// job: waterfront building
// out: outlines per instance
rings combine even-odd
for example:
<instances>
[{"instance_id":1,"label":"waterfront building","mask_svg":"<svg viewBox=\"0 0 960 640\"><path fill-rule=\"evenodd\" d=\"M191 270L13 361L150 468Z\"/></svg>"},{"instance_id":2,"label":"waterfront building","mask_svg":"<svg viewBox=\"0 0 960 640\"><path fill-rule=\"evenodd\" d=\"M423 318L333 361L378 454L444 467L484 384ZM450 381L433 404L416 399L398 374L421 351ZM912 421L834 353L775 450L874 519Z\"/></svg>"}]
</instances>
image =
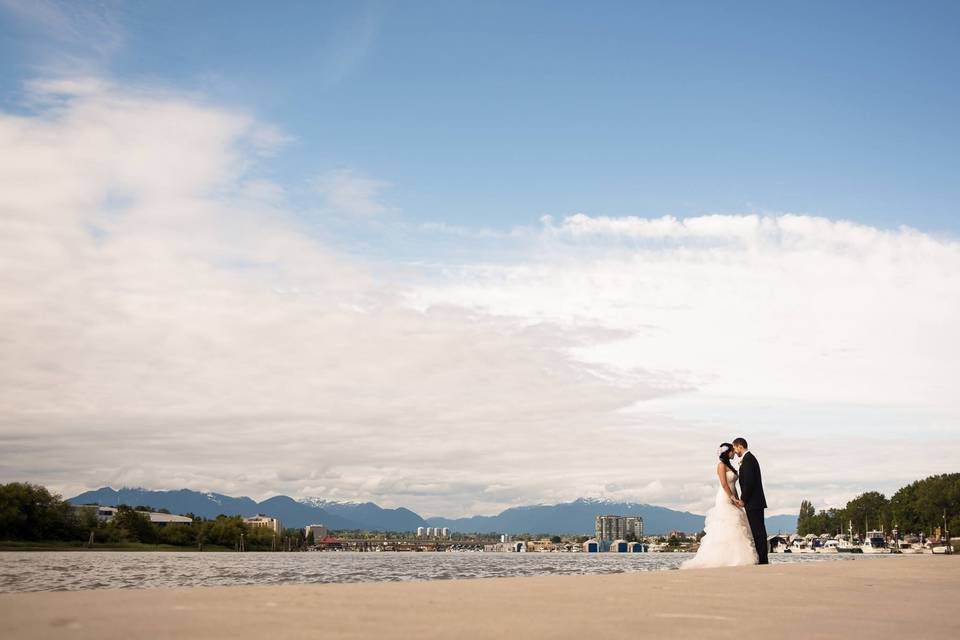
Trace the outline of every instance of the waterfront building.
<instances>
[{"instance_id":1,"label":"waterfront building","mask_svg":"<svg viewBox=\"0 0 960 640\"><path fill-rule=\"evenodd\" d=\"M243 523L254 528L267 528L271 530L277 535L282 535L283 530L281 521L279 519L259 514L257 516L244 518Z\"/></svg>"},{"instance_id":2,"label":"waterfront building","mask_svg":"<svg viewBox=\"0 0 960 640\"><path fill-rule=\"evenodd\" d=\"M416 536L419 537L424 537L426 528L422 526L421 526L417 528L416 532Z\"/></svg>"},{"instance_id":3,"label":"waterfront building","mask_svg":"<svg viewBox=\"0 0 960 640\"><path fill-rule=\"evenodd\" d=\"M450 531L448 527L443 527L441 531L441 537L445 538L449 538L450 536Z\"/></svg>"},{"instance_id":4,"label":"waterfront building","mask_svg":"<svg viewBox=\"0 0 960 640\"><path fill-rule=\"evenodd\" d=\"M151 523L161 527L171 524L189 524L193 522L191 518L184 516L166 513L138 510L137 513L147 516ZM118 509L116 507L96 505L74 505L74 510L78 512L82 510L96 510L97 519L108 523L115 515Z\"/></svg>"},{"instance_id":5,"label":"waterfront building","mask_svg":"<svg viewBox=\"0 0 960 640\"><path fill-rule=\"evenodd\" d=\"M312 533L314 542L319 541L328 536L329 533L327 528L322 524L311 524L304 527L304 532L305 538L309 541Z\"/></svg>"},{"instance_id":6,"label":"waterfront building","mask_svg":"<svg viewBox=\"0 0 960 640\"><path fill-rule=\"evenodd\" d=\"M610 548L610 552L619 553L624 553L628 552L628 542L622 539L618 539L611 543Z\"/></svg>"},{"instance_id":7,"label":"waterfront building","mask_svg":"<svg viewBox=\"0 0 960 640\"><path fill-rule=\"evenodd\" d=\"M147 515L151 523L160 526L165 526L171 524L190 524L194 521L190 518L185 516L158 512L138 512Z\"/></svg>"},{"instance_id":8,"label":"waterfront building","mask_svg":"<svg viewBox=\"0 0 960 640\"><path fill-rule=\"evenodd\" d=\"M642 517L636 516L600 515L595 518L595 538L602 547L606 547L612 542L618 540L625 540L631 536L638 541L642 540L644 533L643 521Z\"/></svg>"}]
</instances>

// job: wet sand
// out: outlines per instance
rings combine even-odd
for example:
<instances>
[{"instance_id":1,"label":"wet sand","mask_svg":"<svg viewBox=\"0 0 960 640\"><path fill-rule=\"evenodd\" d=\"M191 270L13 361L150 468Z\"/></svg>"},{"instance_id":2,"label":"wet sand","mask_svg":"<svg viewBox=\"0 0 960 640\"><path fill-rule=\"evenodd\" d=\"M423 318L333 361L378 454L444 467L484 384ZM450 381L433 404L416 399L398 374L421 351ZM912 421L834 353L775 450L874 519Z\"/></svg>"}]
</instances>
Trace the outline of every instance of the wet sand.
<instances>
[{"instance_id":1,"label":"wet sand","mask_svg":"<svg viewBox=\"0 0 960 640\"><path fill-rule=\"evenodd\" d=\"M960 555L863 558L851 561L721 569L589 576L562 576L421 582L191 588L0 594L0 635L5 638L205 638L510 638L745 638L931 638L960 637L960 618L955 609L960 593Z\"/></svg>"}]
</instances>

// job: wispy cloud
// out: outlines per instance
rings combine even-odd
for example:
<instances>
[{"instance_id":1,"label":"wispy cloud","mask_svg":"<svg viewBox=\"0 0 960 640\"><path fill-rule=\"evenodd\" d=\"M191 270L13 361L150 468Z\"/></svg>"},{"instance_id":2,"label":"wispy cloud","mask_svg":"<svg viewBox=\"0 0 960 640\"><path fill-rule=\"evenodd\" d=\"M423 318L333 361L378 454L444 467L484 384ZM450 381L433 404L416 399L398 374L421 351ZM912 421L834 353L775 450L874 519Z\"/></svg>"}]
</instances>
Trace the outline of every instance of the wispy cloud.
<instances>
[{"instance_id":1,"label":"wispy cloud","mask_svg":"<svg viewBox=\"0 0 960 640\"><path fill-rule=\"evenodd\" d=\"M378 2L366 2L355 6L357 11L350 20L340 25L334 34L322 44L315 56L319 78L327 85L334 85L340 82L359 69L375 48L386 10L385 6Z\"/></svg>"},{"instance_id":2,"label":"wispy cloud","mask_svg":"<svg viewBox=\"0 0 960 640\"><path fill-rule=\"evenodd\" d=\"M323 208L334 212L360 216L374 216L392 210L382 202L381 192L389 188L391 183L365 176L351 169L336 169L323 174L314 181L313 186L323 199Z\"/></svg>"},{"instance_id":3,"label":"wispy cloud","mask_svg":"<svg viewBox=\"0 0 960 640\"><path fill-rule=\"evenodd\" d=\"M103 69L124 46L127 38L121 19L122 5L114 2L72 2L52 0L0 0L0 10L17 20L27 29L37 35L32 56L37 67L49 71L77 73L88 73Z\"/></svg>"}]
</instances>

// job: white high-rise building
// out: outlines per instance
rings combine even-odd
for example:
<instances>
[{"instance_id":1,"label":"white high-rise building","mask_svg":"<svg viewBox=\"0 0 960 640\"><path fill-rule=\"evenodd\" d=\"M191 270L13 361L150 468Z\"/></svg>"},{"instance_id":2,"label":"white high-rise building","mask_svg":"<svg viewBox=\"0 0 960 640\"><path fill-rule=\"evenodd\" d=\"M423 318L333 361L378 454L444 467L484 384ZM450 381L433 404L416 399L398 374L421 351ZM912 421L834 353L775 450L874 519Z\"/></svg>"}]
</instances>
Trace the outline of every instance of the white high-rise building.
<instances>
[{"instance_id":1,"label":"white high-rise building","mask_svg":"<svg viewBox=\"0 0 960 640\"><path fill-rule=\"evenodd\" d=\"M601 545L618 540L626 540L630 535L637 541L641 541L644 535L643 520L640 516L627 516L605 515L596 517L595 526L595 536Z\"/></svg>"},{"instance_id":2,"label":"white high-rise building","mask_svg":"<svg viewBox=\"0 0 960 640\"><path fill-rule=\"evenodd\" d=\"M426 527L421 526L417 528L416 532L416 536L418 537L422 537L425 535L425 531Z\"/></svg>"},{"instance_id":3,"label":"white high-rise building","mask_svg":"<svg viewBox=\"0 0 960 640\"><path fill-rule=\"evenodd\" d=\"M323 524L312 524L304 527L304 532L305 538L309 541L312 533L314 542L318 542L323 538L328 536L328 530Z\"/></svg>"},{"instance_id":4,"label":"white high-rise building","mask_svg":"<svg viewBox=\"0 0 960 640\"><path fill-rule=\"evenodd\" d=\"M450 536L450 531L448 527L443 527L441 531L441 536L444 538L449 538Z\"/></svg>"}]
</instances>

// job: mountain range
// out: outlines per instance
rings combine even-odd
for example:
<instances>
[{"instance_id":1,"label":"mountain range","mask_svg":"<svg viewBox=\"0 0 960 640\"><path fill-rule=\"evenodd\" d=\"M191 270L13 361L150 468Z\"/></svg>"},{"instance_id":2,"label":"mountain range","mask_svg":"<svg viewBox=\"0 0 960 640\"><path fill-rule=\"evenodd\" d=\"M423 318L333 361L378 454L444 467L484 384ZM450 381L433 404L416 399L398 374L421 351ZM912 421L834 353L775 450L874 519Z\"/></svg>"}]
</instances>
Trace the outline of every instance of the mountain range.
<instances>
[{"instance_id":1,"label":"mountain range","mask_svg":"<svg viewBox=\"0 0 960 640\"><path fill-rule=\"evenodd\" d=\"M597 515L638 515L644 518L646 532L652 535L668 533L673 530L692 532L703 530L704 516L653 505L583 498L562 504L513 507L492 516L474 516L454 519L439 517L424 518L407 508L385 509L373 503L335 502L314 498L296 499L286 496L277 496L258 502L248 497L234 497L185 489L166 491L156 491L140 488L113 489L105 487L83 493L68 500L71 504L86 504L146 506L179 514L191 513L204 518L214 518L220 514L249 516L261 514L279 518L286 527L302 527L308 524L322 524L333 530L412 531L421 526L449 527L451 531L464 533L485 532L512 533L563 533L587 535L593 533L594 519ZM794 532L798 516L782 515L766 518L768 532Z\"/></svg>"}]
</instances>

